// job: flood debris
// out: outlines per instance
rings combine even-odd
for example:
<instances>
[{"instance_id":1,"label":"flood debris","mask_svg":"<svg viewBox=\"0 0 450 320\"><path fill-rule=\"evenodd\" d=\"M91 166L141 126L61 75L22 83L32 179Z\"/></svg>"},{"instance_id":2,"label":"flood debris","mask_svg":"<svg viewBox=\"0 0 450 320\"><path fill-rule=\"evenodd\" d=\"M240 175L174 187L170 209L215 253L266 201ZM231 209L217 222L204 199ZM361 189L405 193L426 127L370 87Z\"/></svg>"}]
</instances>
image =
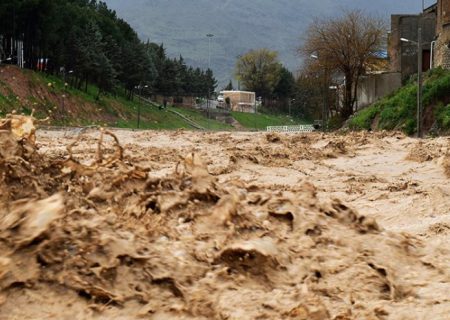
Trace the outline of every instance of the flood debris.
<instances>
[{"instance_id":1,"label":"flood debris","mask_svg":"<svg viewBox=\"0 0 450 320\"><path fill-rule=\"evenodd\" d=\"M221 174L211 175L206 159L196 150L173 158L171 165L158 172L135 161L120 142L118 133L104 130L86 133L70 141L64 140L64 147L53 153L55 145L34 140L28 133L13 134L10 118L0 122L0 313L5 319L43 317L49 313L60 319L77 313L79 319L335 319L401 319L411 317L416 311L426 309L438 318L449 310L448 291L450 280L448 251L441 247L430 248L421 240L407 233L386 230L372 217L359 212L343 201L323 194L312 182L302 182L289 189L248 182ZM334 142L324 144L348 157L350 147L340 137ZM269 144L315 143L313 135L307 139L282 138ZM356 135L352 142L369 138ZM446 234L439 228L434 228L434 234ZM310 146L309 156L319 151ZM320 162L329 157L320 154Z\"/></svg>"}]
</instances>

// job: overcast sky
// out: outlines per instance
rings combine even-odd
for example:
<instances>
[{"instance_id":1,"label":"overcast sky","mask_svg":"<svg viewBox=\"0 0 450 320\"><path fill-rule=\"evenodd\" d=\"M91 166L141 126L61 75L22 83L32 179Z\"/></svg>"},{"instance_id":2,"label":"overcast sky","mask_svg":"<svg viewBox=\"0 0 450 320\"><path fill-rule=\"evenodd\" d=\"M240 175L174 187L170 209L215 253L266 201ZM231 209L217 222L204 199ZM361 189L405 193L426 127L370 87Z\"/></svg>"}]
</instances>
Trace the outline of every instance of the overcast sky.
<instances>
[{"instance_id":1,"label":"overcast sky","mask_svg":"<svg viewBox=\"0 0 450 320\"><path fill-rule=\"evenodd\" d=\"M157 43L164 43L168 53L172 56L182 55L189 64L203 68L208 67L208 41L204 35L212 32L215 36L212 42L211 53L212 68L221 82L228 82L232 74L236 57L251 49L266 47L278 51L282 62L293 72L302 63L296 53L302 35L316 16L324 17L338 15L345 9L362 9L366 12L384 18L388 22L392 14L406 14L419 13L422 7L422 0L106 0L107 4L134 27L143 41L148 39ZM426 8L437 1L425 0Z\"/></svg>"}]
</instances>

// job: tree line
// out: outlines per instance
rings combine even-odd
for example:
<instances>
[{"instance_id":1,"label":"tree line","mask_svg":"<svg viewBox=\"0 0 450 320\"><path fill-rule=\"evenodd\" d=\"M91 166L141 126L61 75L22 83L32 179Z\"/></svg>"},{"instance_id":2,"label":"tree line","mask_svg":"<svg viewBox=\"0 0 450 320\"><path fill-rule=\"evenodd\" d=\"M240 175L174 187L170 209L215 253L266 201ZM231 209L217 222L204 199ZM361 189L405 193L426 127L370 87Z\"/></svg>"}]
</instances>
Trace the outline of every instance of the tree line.
<instances>
[{"instance_id":1,"label":"tree line","mask_svg":"<svg viewBox=\"0 0 450 320\"><path fill-rule=\"evenodd\" d=\"M235 75L245 89L253 91L258 95L263 97L264 104L279 112L286 112L288 108L290 113L303 117L327 120L333 117L338 121L345 121L355 112L358 93L358 87L361 77L367 73L385 65L387 61L385 57L387 29L384 20L357 11L344 11L341 16L329 18L315 19L304 35L302 43L297 50L303 59L303 64L295 78L279 61L277 52L266 49L251 50L237 60L235 70Z\"/></svg>"},{"instance_id":2,"label":"tree line","mask_svg":"<svg viewBox=\"0 0 450 320\"><path fill-rule=\"evenodd\" d=\"M23 52L26 68L43 71L68 77L75 87L86 90L89 83L95 84L99 89L98 94L106 92L114 92L119 88L124 88L130 99L137 89L145 88L147 93L169 96L207 96L214 91L217 84L212 71L187 66L182 57L173 59L168 56L163 45L141 41L137 34L127 22L117 17L116 12L108 8L105 2L94 0L1 0L0 5L0 60L17 60L17 41L23 41Z\"/></svg>"}]
</instances>

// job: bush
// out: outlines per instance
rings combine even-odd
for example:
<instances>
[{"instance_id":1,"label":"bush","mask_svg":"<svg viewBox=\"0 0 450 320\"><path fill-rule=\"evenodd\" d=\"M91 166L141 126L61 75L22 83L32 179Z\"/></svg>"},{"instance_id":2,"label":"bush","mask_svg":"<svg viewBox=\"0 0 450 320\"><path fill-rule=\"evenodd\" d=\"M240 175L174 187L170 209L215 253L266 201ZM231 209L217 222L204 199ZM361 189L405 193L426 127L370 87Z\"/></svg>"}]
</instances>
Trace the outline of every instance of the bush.
<instances>
[{"instance_id":1,"label":"bush","mask_svg":"<svg viewBox=\"0 0 450 320\"><path fill-rule=\"evenodd\" d=\"M436 108L435 117L440 129L445 130L450 130L450 104L446 106L445 107L442 103Z\"/></svg>"},{"instance_id":2,"label":"bush","mask_svg":"<svg viewBox=\"0 0 450 320\"><path fill-rule=\"evenodd\" d=\"M328 130L336 130L342 127L344 120L340 115L335 115L337 116L332 116L328 121Z\"/></svg>"},{"instance_id":3,"label":"bush","mask_svg":"<svg viewBox=\"0 0 450 320\"><path fill-rule=\"evenodd\" d=\"M379 113L379 104L375 104L371 106L364 109L359 112L350 120L349 125L350 129L359 130L370 130L373 122L375 118Z\"/></svg>"}]
</instances>

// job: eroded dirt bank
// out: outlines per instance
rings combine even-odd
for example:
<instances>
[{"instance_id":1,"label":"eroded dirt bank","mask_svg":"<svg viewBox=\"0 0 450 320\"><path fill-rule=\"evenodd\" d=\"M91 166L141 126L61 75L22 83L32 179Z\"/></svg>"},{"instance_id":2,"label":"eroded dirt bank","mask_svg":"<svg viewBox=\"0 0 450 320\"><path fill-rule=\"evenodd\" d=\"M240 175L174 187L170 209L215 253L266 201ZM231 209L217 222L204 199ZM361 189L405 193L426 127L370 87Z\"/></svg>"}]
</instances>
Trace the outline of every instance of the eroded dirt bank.
<instances>
[{"instance_id":1,"label":"eroded dirt bank","mask_svg":"<svg viewBox=\"0 0 450 320\"><path fill-rule=\"evenodd\" d=\"M274 135L247 133L227 133L96 131L37 131L36 146L27 133L14 131L12 121L1 121L0 129L0 319L341 319L447 319L450 312L450 219L449 138L441 138L420 142L397 134L301 135Z\"/></svg>"}]
</instances>

